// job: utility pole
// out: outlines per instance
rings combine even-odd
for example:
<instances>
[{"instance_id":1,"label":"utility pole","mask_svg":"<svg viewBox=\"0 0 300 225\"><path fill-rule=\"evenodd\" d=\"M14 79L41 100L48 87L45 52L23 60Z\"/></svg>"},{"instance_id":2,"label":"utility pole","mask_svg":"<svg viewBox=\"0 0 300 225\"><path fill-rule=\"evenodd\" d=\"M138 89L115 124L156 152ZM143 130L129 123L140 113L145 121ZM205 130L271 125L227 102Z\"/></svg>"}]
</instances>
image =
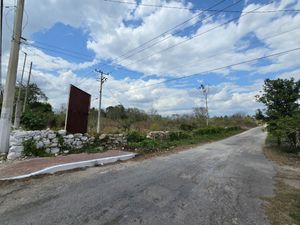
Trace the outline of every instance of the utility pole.
<instances>
[{"instance_id":1,"label":"utility pole","mask_svg":"<svg viewBox=\"0 0 300 225\"><path fill-rule=\"evenodd\" d=\"M0 122L0 153L8 153L11 124L12 114L13 108L13 104L15 93L16 77L18 65L19 52L20 46L20 41L22 29L23 14L24 8L24 4L25 0L18 0L15 14L13 32L11 43L11 48L9 60L6 80L3 98L3 102L2 106Z\"/></svg>"},{"instance_id":2,"label":"utility pole","mask_svg":"<svg viewBox=\"0 0 300 225\"><path fill-rule=\"evenodd\" d=\"M23 109L23 113L25 112L27 101L28 96L28 92L30 81L31 75L32 65L32 61L30 64L30 68L28 77L26 89L25 94Z\"/></svg>"},{"instance_id":3,"label":"utility pole","mask_svg":"<svg viewBox=\"0 0 300 225\"><path fill-rule=\"evenodd\" d=\"M99 94L99 104L98 111L97 128L97 134L99 134L101 129L101 110L102 94L102 90L103 84L107 79L108 78L103 75L107 75L109 74L105 74L103 71L99 70L95 70L96 72L100 74L100 78L99 83L100 81Z\"/></svg>"},{"instance_id":4,"label":"utility pole","mask_svg":"<svg viewBox=\"0 0 300 225\"><path fill-rule=\"evenodd\" d=\"M21 110L22 105L21 98L21 94L23 86L23 81L25 65L26 65L27 54L25 51L24 54L25 56L22 71L21 78L19 86L17 99L15 109L14 126L15 129L19 128L20 124L20 120L22 109Z\"/></svg>"},{"instance_id":5,"label":"utility pole","mask_svg":"<svg viewBox=\"0 0 300 225\"><path fill-rule=\"evenodd\" d=\"M209 119L208 104L208 94L209 90L208 86L204 86L202 83L199 88L202 92L205 99L205 103L206 115L206 124L208 127L209 123Z\"/></svg>"},{"instance_id":6,"label":"utility pole","mask_svg":"<svg viewBox=\"0 0 300 225\"><path fill-rule=\"evenodd\" d=\"M3 23L3 0L1 0L0 13L0 96L4 95L3 94L2 77L2 39Z\"/></svg>"}]
</instances>

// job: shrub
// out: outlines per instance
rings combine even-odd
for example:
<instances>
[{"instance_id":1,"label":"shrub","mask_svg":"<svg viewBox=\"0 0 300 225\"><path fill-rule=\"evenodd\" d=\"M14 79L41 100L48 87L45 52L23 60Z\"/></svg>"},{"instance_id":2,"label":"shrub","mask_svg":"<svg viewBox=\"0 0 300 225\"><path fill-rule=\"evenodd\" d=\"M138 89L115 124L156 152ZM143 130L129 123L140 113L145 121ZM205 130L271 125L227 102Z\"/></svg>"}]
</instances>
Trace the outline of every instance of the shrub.
<instances>
[{"instance_id":1,"label":"shrub","mask_svg":"<svg viewBox=\"0 0 300 225\"><path fill-rule=\"evenodd\" d=\"M193 131L193 135L196 136L201 135L205 135L218 134L223 133L226 129L222 127L208 127L204 128L200 128L196 130Z\"/></svg>"},{"instance_id":2,"label":"shrub","mask_svg":"<svg viewBox=\"0 0 300 225\"><path fill-rule=\"evenodd\" d=\"M180 125L179 128L180 130L187 131L191 131L196 128L196 126L192 124L188 124L184 123Z\"/></svg>"},{"instance_id":3,"label":"shrub","mask_svg":"<svg viewBox=\"0 0 300 225\"><path fill-rule=\"evenodd\" d=\"M140 142L146 139L146 136L145 135L140 133L136 131L134 131L130 133L129 134L127 138L127 141L130 142Z\"/></svg>"},{"instance_id":4,"label":"shrub","mask_svg":"<svg viewBox=\"0 0 300 225\"><path fill-rule=\"evenodd\" d=\"M46 127L47 125L47 121L38 113L29 112L25 112L22 116L21 118L21 122L24 127L29 130L40 130Z\"/></svg>"},{"instance_id":5,"label":"shrub","mask_svg":"<svg viewBox=\"0 0 300 225\"><path fill-rule=\"evenodd\" d=\"M149 139L146 139L140 142L130 143L129 142L129 146L132 147L137 148L141 148L141 149L150 151L152 150L165 149L170 147L172 145L169 142L165 141L157 141Z\"/></svg>"},{"instance_id":6,"label":"shrub","mask_svg":"<svg viewBox=\"0 0 300 225\"><path fill-rule=\"evenodd\" d=\"M27 156L44 157L51 156L51 154L46 152L46 149L44 148L37 148L36 146L36 142L32 139L27 140L23 141L24 151L24 155Z\"/></svg>"},{"instance_id":7,"label":"shrub","mask_svg":"<svg viewBox=\"0 0 300 225\"><path fill-rule=\"evenodd\" d=\"M170 132L170 141L174 141L178 140L191 138L191 136L188 132L178 131L173 131L175 132Z\"/></svg>"},{"instance_id":8,"label":"shrub","mask_svg":"<svg viewBox=\"0 0 300 225\"><path fill-rule=\"evenodd\" d=\"M229 131L237 131L241 129L240 127L234 126L232 127L227 127L226 130Z\"/></svg>"}]
</instances>

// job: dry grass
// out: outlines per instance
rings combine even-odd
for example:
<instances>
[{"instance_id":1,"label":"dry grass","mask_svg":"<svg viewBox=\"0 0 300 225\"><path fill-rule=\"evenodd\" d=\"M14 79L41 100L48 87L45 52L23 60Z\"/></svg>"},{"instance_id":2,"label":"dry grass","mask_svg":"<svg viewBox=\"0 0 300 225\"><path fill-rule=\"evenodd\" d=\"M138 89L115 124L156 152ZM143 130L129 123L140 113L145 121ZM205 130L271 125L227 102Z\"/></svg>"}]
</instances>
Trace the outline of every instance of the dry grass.
<instances>
[{"instance_id":1,"label":"dry grass","mask_svg":"<svg viewBox=\"0 0 300 225\"><path fill-rule=\"evenodd\" d=\"M272 146L267 146L264 148L264 152L267 158L274 161L278 164L278 173L275 178L276 183L275 186L274 196L271 198L267 198L267 203L265 207L266 212L270 221L272 225L300 225L300 159L299 155L282 152L279 148Z\"/></svg>"}]
</instances>

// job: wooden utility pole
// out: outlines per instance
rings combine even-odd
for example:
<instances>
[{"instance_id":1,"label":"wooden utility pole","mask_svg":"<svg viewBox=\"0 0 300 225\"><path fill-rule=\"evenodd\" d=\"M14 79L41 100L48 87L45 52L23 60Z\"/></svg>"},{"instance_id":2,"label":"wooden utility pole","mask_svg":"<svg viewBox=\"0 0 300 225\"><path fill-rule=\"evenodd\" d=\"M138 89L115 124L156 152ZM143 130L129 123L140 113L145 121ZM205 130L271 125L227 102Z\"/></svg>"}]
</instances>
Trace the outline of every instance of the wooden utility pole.
<instances>
[{"instance_id":1,"label":"wooden utility pole","mask_svg":"<svg viewBox=\"0 0 300 225\"><path fill-rule=\"evenodd\" d=\"M100 81L99 94L99 102L98 111L97 128L97 132L99 135L101 128L101 111L102 95L102 90L103 84L107 79L108 78L103 75L107 75L109 74L105 74L103 71L99 70L95 70L96 72L100 74L100 78L99 83Z\"/></svg>"},{"instance_id":2,"label":"wooden utility pole","mask_svg":"<svg viewBox=\"0 0 300 225\"><path fill-rule=\"evenodd\" d=\"M15 109L14 126L15 129L18 129L20 125L20 121L22 109L21 110L22 105L21 98L21 94L23 86L23 81L25 66L26 64L27 54L25 51L24 54L25 56L22 71L21 78L19 86L17 99Z\"/></svg>"},{"instance_id":3,"label":"wooden utility pole","mask_svg":"<svg viewBox=\"0 0 300 225\"><path fill-rule=\"evenodd\" d=\"M0 13L0 95L1 97L3 93L2 78L2 39L3 23L3 0L1 0L0 5L1 3L0 10L1 10Z\"/></svg>"},{"instance_id":4,"label":"wooden utility pole","mask_svg":"<svg viewBox=\"0 0 300 225\"><path fill-rule=\"evenodd\" d=\"M24 102L23 109L23 113L25 112L26 108L27 100L28 96L28 92L30 81L31 75L32 65L32 61L30 64L30 68L28 77L26 89L25 93Z\"/></svg>"},{"instance_id":5,"label":"wooden utility pole","mask_svg":"<svg viewBox=\"0 0 300 225\"><path fill-rule=\"evenodd\" d=\"M202 92L205 99L205 103L206 115L206 124L208 127L209 123L209 119L208 104L208 94L209 90L208 86L204 86L202 83L199 88Z\"/></svg>"},{"instance_id":6,"label":"wooden utility pole","mask_svg":"<svg viewBox=\"0 0 300 225\"><path fill-rule=\"evenodd\" d=\"M12 115L13 109L13 104L15 93L16 78L18 65L19 54L21 33L22 31L22 22L23 18L24 4L25 0L18 0L14 20L13 35L12 33L11 47L9 60L6 81L4 91L0 122L0 153L4 153L8 152L9 148L9 141L11 126Z\"/></svg>"}]
</instances>

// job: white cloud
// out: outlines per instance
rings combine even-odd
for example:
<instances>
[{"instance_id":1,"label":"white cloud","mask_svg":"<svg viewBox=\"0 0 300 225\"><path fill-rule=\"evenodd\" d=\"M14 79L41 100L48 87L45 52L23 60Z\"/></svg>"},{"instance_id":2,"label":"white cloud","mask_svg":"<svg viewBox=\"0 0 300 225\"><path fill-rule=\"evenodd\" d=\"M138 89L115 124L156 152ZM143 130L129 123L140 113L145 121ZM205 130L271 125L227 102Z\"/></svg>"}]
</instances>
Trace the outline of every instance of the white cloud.
<instances>
[{"instance_id":1,"label":"white cloud","mask_svg":"<svg viewBox=\"0 0 300 225\"><path fill-rule=\"evenodd\" d=\"M176 112L189 112L188 108L202 105L199 94L191 94L193 91L178 87L171 88L167 84L159 85L156 89L150 88L136 88L156 83L163 80L164 76L178 76L194 74L242 61L290 49L296 47L300 47L299 30L272 38L268 37L296 28L300 23L300 14L280 13L250 14L219 28L206 33L210 29L220 25L226 20L224 15L208 19L192 33L200 36L165 52L156 53L152 58L147 56L189 39L187 35L174 35L149 49L129 59L123 61L119 64L146 75L156 74L158 79L143 80L127 78L120 80L110 77L104 88L104 107L122 102L126 107L137 107L147 110L154 107L162 113L169 114ZM30 38L33 33L45 31L58 22L82 29L88 32L90 36L86 46L96 53L96 60L79 64L72 63L60 57L49 56L42 51L34 48L27 48L30 58L34 62L33 81L37 83L48 96L51 103L56 109L67 100L69 84L72 83L91 93L94 98L98 96L98 84L94 79L81 77L76 74L76 70L87 68L104 59L114 59L185 20L197 15L197 11L183 10L172 10L164 8L139 7L135 9L132 5L116 4L95 0L84 1L78 0L46 0L42 1L26 1L26 10L29 17L23 36ZM211 114L216 115L238 112L253 112L259 105L254 101L254 96L261 87L263 80L258 80L249 85L236 85L234 81L211 86L210 103ZM245 71L249 73L275 73L293 68L296 79L299 79L299 66L300 51L288 55L275 57L270 59L271 65L259 65L253 62L221 70L216 72L233 79L243 79L236 75L232 77L233 71ZM269 10L300 7L300 0L281 0L266 6L260 10ZM143 3L174 5L184 7L192 7L191 3L184 1L156 1L143 0ZM7 64L10 35L10 27L4 26L4 64ZM258 46L254 45L247 38L251 34L264 43ZM126 26L123 21L140 20L136 26ZM255 4L250 4L243 11L253 10L261 5ZM12 27L12 18L10 14L7 18L8 25ZM23 60L21 55L19 62L19 69L21 69ZM14 2L6 0L5 5ZM194 20L185 26L195 24ZM288 77L287 72L280 77ZM98 103L93 100L94 107ZM207 77L215 74L206 74ZM165 36L157 40L163 40ZM144 58L143 62L138 60Z\"/></svg>"}]
</instances>

